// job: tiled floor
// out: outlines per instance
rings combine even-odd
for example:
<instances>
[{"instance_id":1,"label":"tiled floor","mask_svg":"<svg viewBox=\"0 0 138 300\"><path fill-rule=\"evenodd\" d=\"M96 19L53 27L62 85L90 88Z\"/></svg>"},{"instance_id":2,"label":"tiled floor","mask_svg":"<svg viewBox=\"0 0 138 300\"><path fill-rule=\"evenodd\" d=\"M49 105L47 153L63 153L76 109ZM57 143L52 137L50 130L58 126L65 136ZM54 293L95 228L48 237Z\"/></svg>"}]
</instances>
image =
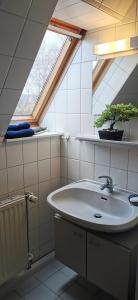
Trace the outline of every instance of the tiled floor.
<instances>
[{"instance_id":1,"label":"tiled floor","mask_svg":"<svg viewBox=\"0 0 138 300\"><path fill-rule=\"evenodd\" d=\"M113 300L113 298L109 296L91 284L87 282L70 269L64 265L54 258L49 258L49 260L36 268L28 274L22 277L18 281L10 291L10 292L3 294L3 296L0 296L0 300L60 300Z\"/></svg>"}]
</instances>

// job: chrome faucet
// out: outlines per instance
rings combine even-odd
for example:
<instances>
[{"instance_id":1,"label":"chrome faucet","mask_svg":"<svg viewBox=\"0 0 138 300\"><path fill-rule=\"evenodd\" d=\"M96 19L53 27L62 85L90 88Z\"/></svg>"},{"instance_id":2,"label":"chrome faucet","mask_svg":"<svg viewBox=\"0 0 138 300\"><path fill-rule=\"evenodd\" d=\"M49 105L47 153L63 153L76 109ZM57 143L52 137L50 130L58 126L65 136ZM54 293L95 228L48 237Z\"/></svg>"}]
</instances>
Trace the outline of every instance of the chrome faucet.
<instances>
[{"instance_id":1,"label":"chrome faucet","mask_svg":"<svg viewBox=\"0 0 138 300\"><path fill-rule=\"evenodd\" d=\"M97 178L105 178L106 179L106 183L101 186L101 190L104 190L106 187L108 189L109 193L113 193L113 189L114 187L112 178L109 176L100 176Z\"/></svg>"}]
</instances>

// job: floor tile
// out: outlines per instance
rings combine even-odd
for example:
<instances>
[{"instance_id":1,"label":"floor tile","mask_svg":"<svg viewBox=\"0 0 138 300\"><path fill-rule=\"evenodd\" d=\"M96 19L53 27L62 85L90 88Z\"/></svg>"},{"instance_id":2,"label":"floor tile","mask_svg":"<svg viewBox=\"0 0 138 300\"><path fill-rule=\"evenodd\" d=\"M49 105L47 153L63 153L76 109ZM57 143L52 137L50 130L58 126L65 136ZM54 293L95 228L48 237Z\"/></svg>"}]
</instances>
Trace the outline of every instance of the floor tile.
<instances>
[{"instance_id":1,"label":"floor tile","mask_svg":"<svg viewBox=\"0 0 138 300\"><path fill-rule=\"evenodd\" d=\"M43 282L45 281L52 275L56 272L57 272L57 268L55 267L50 263L47 264L40 269L36 272L34 273L35 279L36 277L39 281Z\"/></svg>"},{"instance_id":2,"label":"floor tile","mask_svg":"<svg viewBox=\"0 0 138 300\"><path fill-rule=\"evenodd\" d=\"M55 258L52 258L50 262L48 263L52 264L50 265L56 268L58 270L59 270L65 267L65 265Z\"/></svg>"},{"instance_id":3,"label":"floor tile","mask_svg":"<svg viewBox=\"0 0 138 300\"><path fill-rule=\"evenodd\" d=\"M47 287L58 295L59 295L64 292L65 289L70 286L73 283L73 279L72 281L68 276L64 274L60 271L58 271L53 275L52 275L49 279L44 282L44 283Z\"/></svg>"},{"instance_id":4,"label":"floor tile","mask_svg":"<svg viewBox=\"0 0 138 300\"><path fill-rule=\"evenodd\" d=\"M57 298L57 295L55 294L46 287L44 285L40 285L40 286L34 289L33 290L31 293L27 294L24 298L24 300L53 300Z\"/></svg>"},{"instance_id":5,"label":"floor tile","mask_svg":"<svg viewBox=\"0 0 138 300\"><path fill-rule=\"evenodd\" d=\"M60 295L61 299L66 300L95 300L95 299L97 300L96 296L92 293L88 291L79 285L75 284L70 287L71 288L66 289L66 291L64 291L64 293Z\"/></svg>"},{"instance_id":6,"label":"floor tile","mask_svg":"<svg viewBox=\"0 0 138 300\"><path fill-rule=\"evenodd\" d=\"M40 285L40 281L39 281L33 276L26 276L26 277L20 280L20 282L18 282L17 286L16 291L20 296L24 296L30 292L35 288L39 286Z\"/></svg>"},{"instance_id":7,"label":"floor tile","mask_svg":"<svg viewBox=\"0 0 138 300\"><path fill-rule=\"evenodd\" d=\"M78 274L76 272L69 268L69 267L66 266L62 268L61 271L63 273L69 277L70 279L74 279L78 277Z\"/></svg>"}]
</instances>

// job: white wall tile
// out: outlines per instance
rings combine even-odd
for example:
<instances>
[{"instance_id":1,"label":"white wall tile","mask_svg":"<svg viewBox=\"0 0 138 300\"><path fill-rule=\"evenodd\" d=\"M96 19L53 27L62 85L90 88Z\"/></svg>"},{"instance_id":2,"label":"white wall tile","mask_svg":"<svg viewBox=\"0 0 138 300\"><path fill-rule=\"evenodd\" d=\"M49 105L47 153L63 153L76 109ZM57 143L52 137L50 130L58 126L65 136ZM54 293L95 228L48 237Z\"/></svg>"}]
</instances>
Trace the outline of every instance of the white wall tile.
<instances>
[{"instance_id":1,"label":"white wall tile","mask_svg":"<svg viewBox=\"0 0 138 300\"><path fill-rule=\"evenodd\" d=\"M23 156L22 141L17 141L19 142L11 142L6 144L7 161L7 166L10 167L19 165L23 164Z\"/></svg>"},{"instance_id":2,"label":"white wall tile","mask_svg":"<svg viewBox=\"0 0 138 300\"><path fill-rule=\"evenodd\" d=\"M60 156L60 138L56 137L52 137L54 138L51 138L51 159L52 157L56 157Z\"/></svg>"},{"instance_id":3,"label":"white wall tile","mask_svg":"<svg viewBox=\"0 0 138 300\"><path fill-rule=\"evenodd\" d=\"M74 57L72 63L80 63L81 61L81 53L82 51L81 46L81 42L80 45L78 49L77 48L77 52L76 52Z\"/></svg>"},{"instance_id":4,"label":"white wall tile","mask_svg":"<svg viewBox=\"0 0 138 300\"><path fill-rule=\"evenodd\" d=\"M29 244L31 252L34 252L32 250L39 248L39 232L38 228L34 228L36 229L30 229L29 234Z\"/></svg>"},{"instance_id":5,"label":"white wall tile","mask_svg":"<svg viewBox=\"0 0 138 300\"><path fill-rule=\"evenodd\" d=\"M5 169L6 167L6 154L5 143L0 143L0 169Z\"/></svg>"},{"instance_id":6,"label":"white wall tile","mask_svg":"<svg viewBox=\"0 0 138 300\"><path fill-rule=\"evenodd\" d=\"M65 114L61 114L57 113L59 114L55 114L53 118L53 124L55 121L55 125L56 131L57 131L65 133L67 132L67 115ZM52 126L50 126L50 130L52 130Z\"/></svg>"},{"instance_id":7,"label":"white wall tile","mask_svg":"<svg viewBox=\"0 0 138 300\"><path fill-rule=\"evenodd\" d=\"M92 62L84 62L86 63L82 63L81 66L81 88L90 88L91 90L92 84Z\"/></svg>"},{"instance_id":8,"label":"white wall tile","mask_svg":"<svg viewBox=\"0 0 138 300\"><path fill-rule=\"evenodd\" d=\"M46 116L45 120L44 121L43 126L46 126L48 130L55 131L56 129L56 125L55 114L53 113L48 113Z\"/></svg>"},{"instance_id":9,"label":"white wall tile","mask_svg":"<svg viewBox=\"0 0 138 300\"><path fill-rule=\"evenodd\" d=\"M50 195L51 190L50 179L49 180L39 183L39 204L44 203L46 200L49 193Z\"/></svg>"},{"instance_id":10,"label":"white wall tile","mask_svg":"<svg viewBox=\"0 0 138 300\"><path fill-rule=\"evenodd\" d=\"M137 192L138 194L138 173L132 172L129 171L128 174L128 182L127 189L133 191L133 192Z\"/></svg>"},{"instance_id":11,"label":"white wall tile","mask_svg":"<svg viewBox=\"0 0 138 300\"><path fill-rule=\"evenodd\" d=\"M78 88L79 90L80 86L80 64L72 64L69 69L68 72L68 89L76 89Z\"/></svg>"},{"instance_id":12,"label":"white wall tile","mask_svg":"<svg viewBox=\"0 0 138 300\"><path fill-rule=\"evenodd\" d=\"M74 89L76 90L68 90L68 113L80 113L80 90L78 89Z\"/></svg>"},{"instance_id":13,"label":"white wall tile","mask_svg":"<svg viewBox=\"0 0 138 300\"><path fill-rule=\"evenodd\" d=\"M37 207L33 207L33 208L29 210L29 231L33 229L34 229L38 228L39 220L38 208Z\"/></svg>"},{"instance_id":14,"label":"white wall tile","mask_svg":"<svg viewBox=\"0 0 138 300\"><path fill-rule=\"evenodd\" d=\"M7 170L5 169L1 170L0 171L0 196L5 195L3 194L7 194Z\"/></svg>"},{"instance_id":15,"label":"white wall tile","mask_svg":"<svg viewBox=\"0 0 138 300\"><path fill-rule=\"evenodd\" d=\"M92 115L90 114L81 114L81 134L83 135L87 134L85 135L89 135L94 134L93 119Z\"/></svg>"},{"instance_id":16,"label":"white wall tile","mask_svg":"<svg viewBox=\"0 0 138 300\"><path fill-rule=\"evenodd\" d=\"M59 178L60 176L60 157L54 157L56 158L52 158L51 161L51 176L52 180L54 178Z\"/></svg>"},{"instance_id":17,"label":"white wall tile","mask_svg":"<svg viewBox=\"0 0 138 300\"><path fill-rule=\"evenodd\" d=\"M24 165L24 183L26 187L38 183L38 174L37 169L38 171L37 166L37 162L32 162L34 163L29 163Z\"/></svg>"},{"instance_id":18,"label":"white wall tile","mask_svg":"<svg viewBox=\"0 0 138 300\"><path fill-rule=\"evenodd\" d=\"M68 144L67 139L66 139L62 137L61 138L61 156L67 157L68 153Z\"/></svg>"},{"instance_id":19,"label":"white wall tile","mask_svg":"<svg viewBox=\"0 0 138 300\"><path fill-rule=\"evenodd\" d=\"M61 177L66 178L67 178L68 168L68 162L67 158L63 157L61 157Z\"/></svg>"},{"instance_id":20,"label":"white wall tile","mask_svg":"<svg viewBox=\"0 0 138 300\"><path fill-rule=\"evenodd\" d=\"M59 176L58 178L53 178L50 180L51 186L51 192L56 190L57 189L61 187L60 180Z\"/></svg>"},{"instance_id":21,"label":"white wall tile","mask_svg":"<svg viewBox=\"0 0 138 300\"><path fill-rule=\"evenodd\" d=\"M109 176L109 167L103 165L95 164L95 171L93 172L95 172L94 176L95 180L103 182L105 182L105 179L100 179L97 177L105 175Z\"/></svg>"},{"instance_id":22,"label":"white wall tile","mask_svg":"<svg viewBox=\"0 0 138 300\"><path fill-rule=\"evenodd\" d=\"M80 146L80 160L88 162L94 162L94 144L90 142L85 141L81 141Z\"/></svg>"},{"instance_id":23,"label":"white wall tile","mask_svg":"<svg viewBox=\"0 0 138 300\"><path fill-rule=\"evenodd\" d=\"M55 105L55 112L58 113L66 113L67 111L67 90L59 90L56 94L54 99Z\"/></svg>"},{"instance_id":24,"label":"white wall tile","mask_svg":"<svg viewBox=\"0 0 138 300\"><path fill-rule=\"evenodd\" d=\"M59 90L64 90L65 89L66 91L67 87L67 74L65 74L65 76L63 78L61 83L59 87Z\"/></svg>"},{"instance_id":25,"label":"white wall tile","mask_svg":"<svg viewBox=\"0 0 138 300\"><path fill-rule=\"evenodd\" d=\"M42 138L38 138L38 160L47 159L45 158L50 158L50 138L45 138L47 139Z\"/></svg>"},{"instance_id":26,"label":"white wall tile","mask_svg":"<svg viewBox=\"0 0 138 300\"><path fill-rule=\"evenodd\" d=\"M11 66L5 83L4 87L10 89L16 89L20 90L23 89L24 86L29 73L33 63L33 61L30 61L23 59L14 58L14 59Z\"/></svg>"},{"instance_id":27,"label":"white wall tile","mask_svg":"<svg viewBox=\"0 0 138 300\"><path fill-rule=\"evenodd\" d=\"M8 169L8 191L10 192L22 189L24 184L23 179L23 165L18 166L9 168Z\"/></svg>"},{"instance_id":28,"label":"white wall tile","mask_svg":"<svg viewBox=\"0 0 138 300\"><path fill-rule=\"evenodd\" d=\"M80 155L80 141L77 140L73 138L69 140L68 143L68 158L70 158L79 159Z\"/></svg>"},{"instance_id":29,"label":"white wall tile","mask_svg":"<svg viewBox=\"0 0 138 300\"><path fill-rule=\"evenodd\" d=\"M94 177L94 164L82 161L80 161L80 179L93 179Z\"/></svg>"},{"instance_id":30,"label":"white wall tile","mask_svg":"<svg viewBox=\"0 0 138 300\"><path fill-rule=\"evenodd\" d=\"M85 39L82 41L82 62L91 61L92 61L93 52L92 51L92 41L91 37L90 37L86 35Z\"/></svg>"},{"instance_id":31,"label":"white wall tile","mask_svg":"<svg viewBox=\"0 0 138 300\"><path fill-rule=\"evenodd\" d=\"M69 135L74 136L78 135L80 132L80 115L78 114L68 114L67 119L67 133L68 131Z\"/></svg>"},{"instance_id":32,"label":"white wall tile","mask_svg":"<svg viewBox=\"0 0 138 300\"><path fill-rule=\"evenodd\" d=\"M79 178L79 160L69 159L68 160L68 178L74 180L78 180Z\"/></svg>"},{"instance_id":33,"label":"white wall tile","mask_svg":"<svg viewBox=\"0 0 138 300\"><path fill-rule=\"evenodd\" d=\"M128 150L124 148L118 148L114 147L114 149L112 146L111 151L111 167L127 170L128 166Z\"/></svg>"},{"instance_id":34,"label":"white wall tile","mask_svg":"<svg viewBox=\"0 0 138 300\"><path fill-rule=\"evenodd\" d=\"M114 72L109 81L108 80L108 84L112 87L113 90L117 91L118 94L119 91L120 90L127 79L128 78L128 74L120 68L117 68Z\"/></svg>"},{"instance_id":35,"label":"white wall tile","mask_svg":"<svg viewBox=\"0 0 138 300\"><path fill-rule=\"evenodd\" d=\"M42 182L50 178L50 159L45 159L47 160L38 161L38 170L39 178L39 182Z\"/></svg>"},{"instance_id":36,"label":"white wall tile","mask_svg":"<svg viewBox=\"0 0 138 300\"><path fill-rule=\"evenodd\" d=\"M95 145L95 162L96 164L100 164L109 166L110 164L110 147L102 146Z\"/></svg>"},{"instance_id":37,"label":"white wall tile","mask_svg":"<svg viewBox=\"0 0 138 300\"><path fill-rule=\"evenodd\" d=\"M13 15L0 11L0 40L2 41L0 44L0 53L2 54L9 55L13 55L16 47L17 45L18 40L20 36L24 20L21 18L17 16Z\"/></svg>"},{"instance_id":38,"label":"white wall tile","mask_svg":"<svg viewBox=\"0 0 138 300\"><path fill-rule=\"evenodd\" d=\"M39 224L50 222L51 212L50 214L50 209L46 201L40 205L39 206Z\"/></svg>"},{"instance_id":39,"label":"white wall tile","mask_svg":"<svg viewBox=\"0 0 138 300\"><path fill-rule=\"evenodd\" d=\"M41 24L30 21L27 21L25 26L19 43L16 52L16 57L32 59L35 59L37 53L40 47L40 45L46 30L46 26Z\"/></svg>"},{"instance_id":40,"label":"white wall tile","mask_svg":"<svg viewBox=\"0 0 138 300\"><path fill-rule=\"evenodd\" d=\"M138 172L138 150L136 149L130 149L129 152L129 157L128 170L131 171Z\"/></svg>"},{"instance_id":41,"label":"white wall tile","mask_svg":"<svg viewBox=\"0 0 138 300\"><path fill-rule=\"evenodd\" d=\"M37 160L37 140L35 139L36 140L25 141L24 139L23 144L23 159L25 164L32 162L36 162Z\"/></svg>"},{"instance_id":42,"label":"white wall tile","mask_svg":"<svg viewBox=\"0 0 138 300\"><path fill-rule=\"evenodd\" d=\"M81 89L81 113L84 114L82 113L87 114L91 114L92 112L92 89Z\"/></svg>"},{"instance_id":43,"label":"white wall tile","mask_svg":"<svg viewBox=\"0 0 138 300\"><path fill-rule=\"evenodd\" d=\"M127 172L123 170L112 168L110 170L110 176L111 176L113 180L113 184L115 184L119 187L125 189L127 188Z\"/></svg>"}]
</instances>

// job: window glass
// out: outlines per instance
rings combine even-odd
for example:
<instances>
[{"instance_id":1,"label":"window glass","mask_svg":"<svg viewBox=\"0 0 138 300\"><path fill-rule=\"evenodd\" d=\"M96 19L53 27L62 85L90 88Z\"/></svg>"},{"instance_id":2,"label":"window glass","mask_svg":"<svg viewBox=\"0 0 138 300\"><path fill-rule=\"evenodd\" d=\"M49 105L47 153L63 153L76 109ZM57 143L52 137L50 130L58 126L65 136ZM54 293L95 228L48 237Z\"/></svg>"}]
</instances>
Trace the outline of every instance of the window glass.
<instances>
[{"instance_id":1,"label":"window glass","mask_svg":"<svg viewBox=\"0 0 138 300\"><path fill-rule=\"evenodd\" d=\"M27 116L32 115L33 112L38 102L43 89L48 81L49 78L61 53L68 38L66 35L59 34L59 33L48 30L47 30L35 60L27 80L23 90L17 106L15 111L14 116Z\"/></svg>"}]
</instances>

